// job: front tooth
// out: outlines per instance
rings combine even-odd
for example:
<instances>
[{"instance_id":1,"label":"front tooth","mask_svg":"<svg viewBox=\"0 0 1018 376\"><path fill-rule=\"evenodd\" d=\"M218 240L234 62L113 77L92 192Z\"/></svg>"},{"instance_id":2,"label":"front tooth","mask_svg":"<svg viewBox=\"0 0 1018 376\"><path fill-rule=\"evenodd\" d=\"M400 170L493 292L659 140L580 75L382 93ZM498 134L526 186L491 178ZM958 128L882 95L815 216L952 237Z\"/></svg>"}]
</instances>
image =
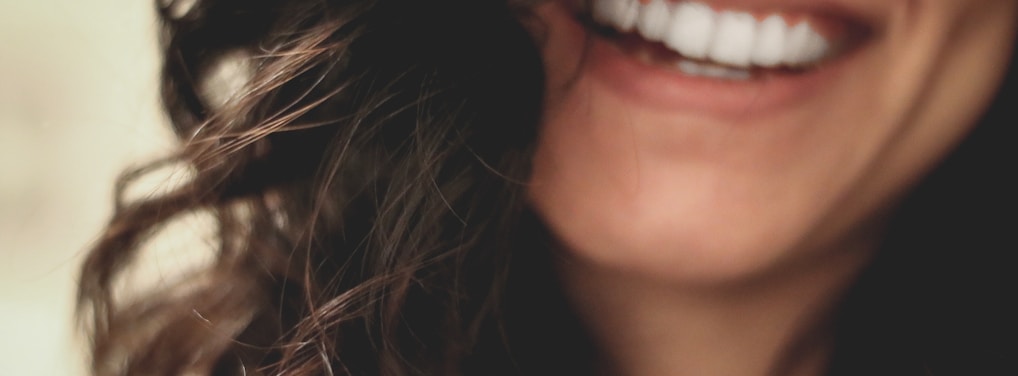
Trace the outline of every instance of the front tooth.
<instances>
[{"instance_id":1,"label":"front tooth","mask_svg":"<svg viewBox=\"0 0 1018 376\"><path fill-rule=\"evenodd\" d=\"M782 17L773 14L760 23L756 40L752 55L752 61L754 65L765 67L774 67L780 65L783 59L785 47L785 41L788 30L788 26Z\"/></svg>"},{"instance_id":2,"label":"front tooth","mask_svg":"<svg viewBox=\"0 0 1018 376\"><path fill-rule=\"evenodd\" d=\"M646 39L653 41L661 41L668 31L670 25L671 13L669 5L663 0L651 0L651 2L641 7L637 28Z\"/></svg>"},{"instance_id":3,"label":"front tooth","mask_svg":"<svg viewBox=\"0 0 1018 376\"><path fill-rule=\"evenodd\" d=\"M716 29L709 52L709 57L716 62L739 67L746 67L750 66L756 35L756 20L751 14L725 11L718 16Z\"/></svg>"},{"instance_id":4,"label":"front tooth","mask_svg":"<svg viewBox=\"0 0 1018 376\"><path fill-rule=\"evenodd\" d=\"M706 58L714 34L716 14L708 5L689 2L684 2L677 5L674 10L670 29L665 37L664 41L668 46L687 57L698 59Z\"/></svg>"},{"instance_id":5,"label":"front tooth","mask_svg":"<svg viewBox=\"0 0 1018 376\"><path fill-rule=\"evenodd\" d=\"M783 61L786 65L793 66L800 66L806 64L815 62L823 58L829 52L829 46L825 39L810 26L806 21L797 25L790 30L787 37L784 52Z\"/></svg>"}]
</instances>

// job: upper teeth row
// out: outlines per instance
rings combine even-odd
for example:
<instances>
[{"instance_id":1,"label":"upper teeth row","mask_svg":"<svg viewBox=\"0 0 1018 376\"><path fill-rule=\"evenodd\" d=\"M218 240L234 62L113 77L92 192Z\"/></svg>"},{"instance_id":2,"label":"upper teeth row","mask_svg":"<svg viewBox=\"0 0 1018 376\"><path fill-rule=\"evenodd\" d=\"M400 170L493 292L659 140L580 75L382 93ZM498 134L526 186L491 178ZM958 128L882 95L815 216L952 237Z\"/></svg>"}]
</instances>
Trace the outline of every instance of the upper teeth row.
<instances>
[{"instance_id":1,"label":"upper teeth row","mask_svg":"<svg viewBox=\"0 0 1018 376\"><path fill-rule=\"evenodd\" d=\"M690 1L674 3L667 0L652 0L642 4L640 0L595 0L593 4L593 16L596 21L611 26L623 32L638 31L645 39L663 43L671 49L689 58L708 60L727 65L747 68L751 66L771 67L784 66L801 66L813 64L827 57L832 51L831 44L807 22L801 22L791 28L782 17L776 14L759 21L751 13L732 11L716 11L706 4Z\"/></svg>"}]
</instances>

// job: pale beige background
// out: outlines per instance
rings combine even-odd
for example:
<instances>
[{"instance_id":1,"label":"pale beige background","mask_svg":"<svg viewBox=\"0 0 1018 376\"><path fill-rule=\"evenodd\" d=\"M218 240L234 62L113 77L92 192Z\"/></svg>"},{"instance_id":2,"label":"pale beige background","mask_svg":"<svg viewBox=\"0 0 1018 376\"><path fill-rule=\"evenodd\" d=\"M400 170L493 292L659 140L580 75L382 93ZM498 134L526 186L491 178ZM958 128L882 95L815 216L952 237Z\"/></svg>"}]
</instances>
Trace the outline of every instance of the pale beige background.
<instances>
[{"instance_id":1,"label":"pale beige background","mask_svg":"<svg viewBox=\"0 0 1018 376\"><path fill-rule=\"evenodd\" d=\"M71 314L75 274L81 256L109 214L112 182L117 173L126 167L165 153L168 145L164 122L158 111L156 75L157 69L153 0L0 0L0 375L81 375L81 355L75 343Z\"/></svg>"}]
</instances>

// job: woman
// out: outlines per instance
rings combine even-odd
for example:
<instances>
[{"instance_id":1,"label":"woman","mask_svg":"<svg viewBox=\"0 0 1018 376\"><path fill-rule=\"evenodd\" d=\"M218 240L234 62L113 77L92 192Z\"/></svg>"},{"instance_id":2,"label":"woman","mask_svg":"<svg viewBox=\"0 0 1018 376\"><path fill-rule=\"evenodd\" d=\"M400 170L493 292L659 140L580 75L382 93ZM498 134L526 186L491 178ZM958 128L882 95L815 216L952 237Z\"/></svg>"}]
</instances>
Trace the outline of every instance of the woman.
<instances>
[{"instance_id":1,"label":"woman","mask_svg":"<svg viewBox=\"0 0 1018 376\"><path fill-rule=\"evenodd\" d=\"M165 34L164 100L183 145L175 161L194 169L192 178L156 198L120 202L115 216L84 266L80 296L82 315L91 319L96 374L349 374L876 375L1014 374L1013 278L1011 216L1012 124L1003 119L1017 86L1013 62L1018 1L809 1L789 0L676 2L623 0L518 2L470 0L400 1L200 0L161 5ZM217 218L219 242L212 264L155 291L115 296L114 290L148 236L168 221L188 213L211 213ZM239 60L246 83L223 102L215 95L214 72ZM126 175L121 190L143 172Z\"/></svg>"}]
</instances>

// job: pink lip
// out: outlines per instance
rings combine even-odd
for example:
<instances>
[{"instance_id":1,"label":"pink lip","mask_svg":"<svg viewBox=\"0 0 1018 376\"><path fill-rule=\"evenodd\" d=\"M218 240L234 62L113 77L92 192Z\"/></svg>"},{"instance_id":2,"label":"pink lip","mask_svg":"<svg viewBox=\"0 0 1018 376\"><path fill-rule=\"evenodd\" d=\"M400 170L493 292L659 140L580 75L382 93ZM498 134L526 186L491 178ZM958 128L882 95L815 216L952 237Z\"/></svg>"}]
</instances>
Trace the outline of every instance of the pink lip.
<instances>
[{"instance_id":1,"label":"pink lip","mask_svg":"<svg viewBox=\"0 0 1018 376\"><path fill-rule=\"evenodd\" d=\"M590 39L590 48L586 57L584 69L591 78L618 93L620 98L638 105L668 111L677 111L699 113L716 117L741 117L786 109L814 96L824 88L825 83L838 78L846 66L851 64L854 53L850 53L801 73L784 73L768 74L745 81L733 81L686 75L676 70L640 61L611 40L590 31L577 20L569 10L562 6L562 12L555 12L557 18L553 22L571 22Z\"/></svg>"},{"instance_id":2,"label":"pink lip","mask_svg":"<svg viewBox=\"0 0 1018 376\"><path fill-rule=\"evenodd\" d=\"M664 109L700 111L721 115L728 114L745 115L749 113L779 109L810 97L815 92L823 88L823 82L837 76L841 62L831 62L822 67L796 74L778 74L742 81L733 81L686 75L674 70L641 62L609 41L600 37L593 37L587 68L593 77L630 98L643 104Z\"/></svg>"}]
</instances>

